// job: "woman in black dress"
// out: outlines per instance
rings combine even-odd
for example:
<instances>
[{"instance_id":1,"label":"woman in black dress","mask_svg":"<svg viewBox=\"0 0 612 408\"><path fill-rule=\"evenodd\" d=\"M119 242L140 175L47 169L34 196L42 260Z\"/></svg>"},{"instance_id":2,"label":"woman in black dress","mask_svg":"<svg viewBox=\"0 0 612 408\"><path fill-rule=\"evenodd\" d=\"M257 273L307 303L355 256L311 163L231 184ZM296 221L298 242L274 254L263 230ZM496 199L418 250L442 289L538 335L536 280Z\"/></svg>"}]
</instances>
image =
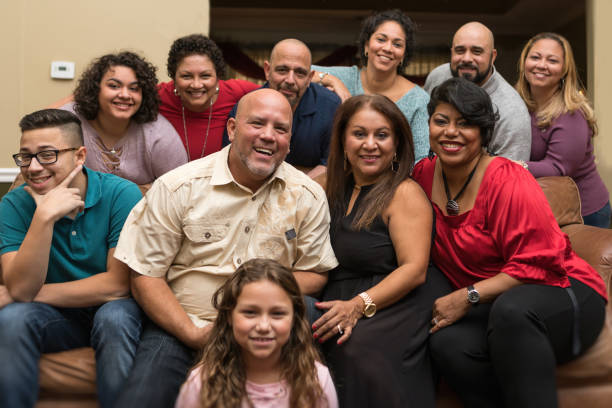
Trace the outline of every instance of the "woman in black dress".
<instances>
[{"instance_id":1,"label":"woman in black dress","mask_svg":"<svg viewBox=\"0 0 612 408\"><path fill-rule=\"evenodd\" d=\"M423 191L410 177L414 155L411 131L405 117L390 99L377 95L360 95L348 99L336 113L328 163L327 192L332 220L331 231L332 244L340 265L329 274L329 281L324 290L323 301L315 305L326 313L313 324L314 338L323 343L323 350L335 380L341 407L434 407L434 390L427 348L427 339L433 301L439 293L433 280L439 279L439 272L428 273L428 268L433 222L432 208Z\"/></svg>"}]
</instances>

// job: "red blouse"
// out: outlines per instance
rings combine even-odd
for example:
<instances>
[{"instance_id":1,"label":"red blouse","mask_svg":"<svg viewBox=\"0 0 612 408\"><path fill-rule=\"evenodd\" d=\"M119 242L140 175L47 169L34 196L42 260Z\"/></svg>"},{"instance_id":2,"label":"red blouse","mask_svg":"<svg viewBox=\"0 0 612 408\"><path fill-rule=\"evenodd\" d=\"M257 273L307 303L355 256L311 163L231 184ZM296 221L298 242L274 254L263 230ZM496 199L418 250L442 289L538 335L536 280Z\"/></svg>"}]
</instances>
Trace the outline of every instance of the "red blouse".
<instances>
[{"instance_id":1,"label":"red blouse","mask_svg":"<svg viewBox=\"0 0 612 408\"><path fill-rule=\"evenodd\" d=\"M491 161L484 174L473 208L457 216L446 216L434 202L433 206L436 214L436 234L431 259L458 289L503 272L525 283L533 283L564 287L570 286L568 276L585 283L607 300L605 284L597 272L586 262L577 256L570 246L569 238L560 230L542 190L531 174L521 166L500 156ZM414 170L413 177L422 187L430 199L436 158L426 159L419 161Z\"/></svg>"},{"instance_id":2,"label":"red blouse","mask_svg":"<svg viewBox=\"0 0 612 408\"><path fill-rule=\"evenodd\" d=\"M185 126L183 125L182 104L179 97L174 94L174 81L158 84L158 91L161 101L159 111L174 127L181 138L186 149L185 128L189 139L189 159L194 160L201 157L204 140L207 139L206 148L202 157L220 150L223 134L229 113L242 96L251 91L260 88L259 85L243 80L231 79L219 81L219 94L213 106L211 121L207 136L207 127L210 114L210 108L202 112L192 112L185 108Z\"/></svg>"}]
</instances>

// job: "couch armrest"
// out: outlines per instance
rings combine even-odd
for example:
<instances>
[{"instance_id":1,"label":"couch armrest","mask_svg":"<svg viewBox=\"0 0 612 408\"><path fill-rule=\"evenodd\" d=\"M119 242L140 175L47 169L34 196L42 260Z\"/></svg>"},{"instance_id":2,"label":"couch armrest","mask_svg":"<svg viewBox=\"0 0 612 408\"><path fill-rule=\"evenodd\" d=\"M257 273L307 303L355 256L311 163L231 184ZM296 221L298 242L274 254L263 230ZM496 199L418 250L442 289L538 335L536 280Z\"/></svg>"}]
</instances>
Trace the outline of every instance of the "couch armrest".
<instances>
[{"instance_id":1,"label":"couch armrest","mask_svg":"<svg viewBox=\"0 0 612 408\"><path fill-rule=\"evenodd\" d=\"M604 281L608 290L608 294L612 300L611 286L612 282L612 229L606 229L580 224L572 224L561 228L569 237L573 249L579 256L590 264L600 275Z\"/></svg>"}]
</instances>

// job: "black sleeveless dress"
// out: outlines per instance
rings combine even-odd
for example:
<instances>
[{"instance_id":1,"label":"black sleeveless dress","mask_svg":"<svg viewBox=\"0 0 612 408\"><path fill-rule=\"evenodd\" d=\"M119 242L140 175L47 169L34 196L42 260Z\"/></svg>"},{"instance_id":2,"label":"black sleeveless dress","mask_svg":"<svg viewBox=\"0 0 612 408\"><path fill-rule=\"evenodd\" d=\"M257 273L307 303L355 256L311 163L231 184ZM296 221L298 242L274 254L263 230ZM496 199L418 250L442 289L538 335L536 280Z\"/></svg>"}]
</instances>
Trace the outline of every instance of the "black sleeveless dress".
<instances>
[{"instance_id":1,"label":"black sleeveless dress","mask_svg":"<svg viewBox=\"0 0 612 408\"><path fill-rule=\"evenodd\" d=\"M338 346L336 336L323 344L323 351L335 382L341 407L356 407L397 408L413 407L426 408L435 406L434 384L427 346L427 342L434 300L443 294L438 283L443 278L437 269L429 267L426 283L414 289L398 302L377 312L372 318L361 318L355 327L349 340ZM329 279L322 296L323 300L348 300L376 285L398 267L395 251L386 225L379 215L368 230L354 231L351 226L356 210L371 187L363 186L350 214L341 218L339 225L332 217L331 242L340 266L329 273ZM441 286L446 286L443 280Z\"/></svg>"}]
</instances>

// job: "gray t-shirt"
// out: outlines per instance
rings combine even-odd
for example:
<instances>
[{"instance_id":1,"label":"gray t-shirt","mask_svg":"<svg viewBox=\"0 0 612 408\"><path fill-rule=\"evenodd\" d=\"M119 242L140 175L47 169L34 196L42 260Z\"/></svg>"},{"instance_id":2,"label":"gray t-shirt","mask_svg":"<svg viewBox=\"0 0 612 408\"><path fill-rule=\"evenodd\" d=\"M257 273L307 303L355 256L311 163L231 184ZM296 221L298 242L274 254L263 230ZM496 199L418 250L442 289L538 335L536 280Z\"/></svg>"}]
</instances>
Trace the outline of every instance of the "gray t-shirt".
<instances>
[{"instance_id":1,"label":"gray t-shirt","mask_svg":"<svg viewBox=\"0 0 612 408\"><path fill-rule=\"evenodd\" d=\"M493 74L482 87L490 95L493 105L499 110L499 119L495 126L491 141L488 147L488 151L493 154L516 160L528 161L530 157L531 143L531 119L525 103L515 89L494 69ZM430 94L433 89L448 79L453 78L450 69L450 64L446 63L437 67L428 75L424 88Z\"/></svg>"},{"instance_id":2,"label":"gray t-shirt","mask_svg":"<svg viewBox=\"0 0 612 408\"><path fill-rule=\"evenodd\" d=\"M408 120L413 136L415 163L429 154L429 132L427 106L429 100L429 96L420 86L415 86L405 94L395 103ZM363 88L360 77L360 71L357 66L345 67L326 67L313 65L311 69L322 72L326 72L335 76L343 82L352 96L364 94Z\"/></svg>"}]
</instances>

